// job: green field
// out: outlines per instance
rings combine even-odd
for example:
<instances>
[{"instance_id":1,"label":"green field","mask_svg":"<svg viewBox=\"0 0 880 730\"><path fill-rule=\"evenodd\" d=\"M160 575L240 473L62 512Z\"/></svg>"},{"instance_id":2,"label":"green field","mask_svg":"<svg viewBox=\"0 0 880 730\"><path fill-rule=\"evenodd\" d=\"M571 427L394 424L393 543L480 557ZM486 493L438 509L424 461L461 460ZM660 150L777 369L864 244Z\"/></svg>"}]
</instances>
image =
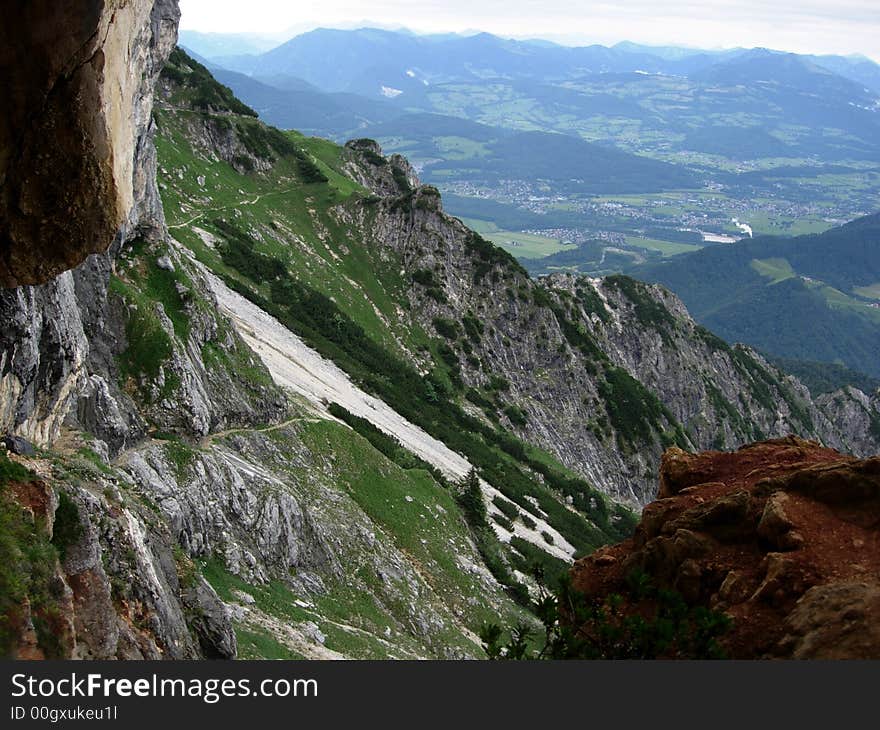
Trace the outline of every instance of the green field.
<instances>
[{"instance_id":1,"label":"green field","mask_svg":"<svg viewBox=\"0 0 880 730\"><path fill-rule=\"evenodd\" d=\"M660 252L665 257L669 257L702 249L701 245L671 242L655 239L632 236L626 236L627 245L634 247L643 248Z\"/></svg>"},{"instance_id":2,"label":"green field","mask_svg":"<svg viewBox=\"0 0 880 730\"><path fill-rule=\"evenodd\" d=\"M566 244L559 239L527 233L501 229L494 222L471 218L460 219L470 228L518 258L526 258L533 259L542 258L558 252L577 248L576 244Z\"/></svg>"},{"instance_id":3,"label":"green field","mask_svg":"<svg viewBox=\"0 0 880 730\"><path fill-rule=\"evenodd\" d=\"M876 299L880 299L880 282L878 282L869 286L853 288L853 291L856 295L867 298Z\"/></svg>"},{"instance_id":4,"label":"green field","mask_svg":"<svg viewBox=\"0 0 880 730\"><path fill-rule=\"evenodd\" d=\"M502 230L497 230L493 232L487 232L483 234L486 238L518 258L541 258L558 252L576 248L575 244L566 244L557 239L526 233Z\"/></svg>"},{"instance_id":5,"label":"green field","mask_svg":"<svg viewBox=\"0 0 880 730\"><path fill-rule=\"evenodd\" d=\"M783 258L770 258L766 259L753 259L750 264L752 269L762 276L771 280L771 283L775 284L795 276L796 274L787 260Z\"/></svg>"},{"instance_id":6,"label":"green field","mask_svg":"<svg viewBox=\"0 0 880 730\"><path fill-rule=\"evenodd\" d=\"M461 218L462 222L469 228L474 231L483 235L497 232L501 229L493 222L474 218Z\"/></svg>"}]
</instances>

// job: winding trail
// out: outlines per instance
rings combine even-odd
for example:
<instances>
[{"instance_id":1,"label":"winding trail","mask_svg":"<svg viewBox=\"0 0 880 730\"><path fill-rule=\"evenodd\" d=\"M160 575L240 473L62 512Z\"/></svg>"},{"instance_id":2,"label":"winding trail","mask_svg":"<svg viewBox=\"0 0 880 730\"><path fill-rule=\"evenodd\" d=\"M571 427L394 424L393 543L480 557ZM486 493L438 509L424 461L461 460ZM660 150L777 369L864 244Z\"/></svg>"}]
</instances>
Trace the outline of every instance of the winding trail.
<instances>
[{"instance_id":1,"label":"winding trail","mask_svg":"<svg viewBox=\"0 0 880 730\"><path fill-rule=\"evenodd\" d=\"M200 444L200 448L206 448L210 446L214 440L221 439L227 436L239 433L267 433L285 428L294 423L314 423L325 419L316 417L314 418L296 417L264 428L237 428L211 433L204 437Z\"/></svg>"},{"instance_id":2,"label":"winding trail","mask_svg":"<svg viewBox=\"0 0 880 730\"><path fill-rule=\"evenodd\" d=\"M208 212L219 211L234 209L240 206L250 206L254 205L264 198L270 196L279 195L290 192L296 188L291 187L286 189L270 191L256 195L253 200L242 200L230 205L205 208L199 213L193 217L185 221L179 223L167 225L168 230L184 228L189 226L204 217Z\"/></svg>"}]
</instances>

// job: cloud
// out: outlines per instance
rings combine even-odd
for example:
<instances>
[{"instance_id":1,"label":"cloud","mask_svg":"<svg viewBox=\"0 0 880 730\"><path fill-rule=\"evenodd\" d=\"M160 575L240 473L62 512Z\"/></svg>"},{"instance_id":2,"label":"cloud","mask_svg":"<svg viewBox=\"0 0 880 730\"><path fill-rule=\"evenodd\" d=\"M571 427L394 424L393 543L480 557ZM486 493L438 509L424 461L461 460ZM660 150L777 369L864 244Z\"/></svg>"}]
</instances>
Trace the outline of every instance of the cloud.
<instances>
[{"instance_id":1,"label":"cloud","mask_svg":"<svg viewBox=\"0 0 880 730\"><path fill-rule=\"evenodd\" d=\"M286 0L181 0L182 27L206 31L241 32L274 32L288 28L299 30L320 25L349 27L359 22L408 27L422 31L458 31L477 28L504 35L554 38L570 42L593 42L612 43L622 40L650 43L684 44L704 47L763 46L800 52L829 53L862 53L880 60L880 4L875 0L749 0L631 0L620 2L564 0L373 0L369 5L351 0L324 0L292 3Z\"/></svg>"}]
</instances>

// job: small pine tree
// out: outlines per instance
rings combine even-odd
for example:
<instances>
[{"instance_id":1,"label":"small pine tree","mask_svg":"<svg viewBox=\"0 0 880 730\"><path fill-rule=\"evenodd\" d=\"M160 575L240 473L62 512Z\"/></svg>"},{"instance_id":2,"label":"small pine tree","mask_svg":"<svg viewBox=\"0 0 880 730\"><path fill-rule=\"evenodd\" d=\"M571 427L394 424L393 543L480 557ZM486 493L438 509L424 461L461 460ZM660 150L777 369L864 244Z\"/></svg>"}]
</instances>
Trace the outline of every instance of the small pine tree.
<instances>
[{"instance_id":1,"label":"small pine tree","mask_svg":"<svg viewBox=\"0 0 880 730\"><path fill-rule=\"evenodd\" d=\"M482 493L479 476L473 467L459 484L460 493L458 500L469 522L475 528L485 527L488 522L488 516Z\"/></svg>"}]
</instances>

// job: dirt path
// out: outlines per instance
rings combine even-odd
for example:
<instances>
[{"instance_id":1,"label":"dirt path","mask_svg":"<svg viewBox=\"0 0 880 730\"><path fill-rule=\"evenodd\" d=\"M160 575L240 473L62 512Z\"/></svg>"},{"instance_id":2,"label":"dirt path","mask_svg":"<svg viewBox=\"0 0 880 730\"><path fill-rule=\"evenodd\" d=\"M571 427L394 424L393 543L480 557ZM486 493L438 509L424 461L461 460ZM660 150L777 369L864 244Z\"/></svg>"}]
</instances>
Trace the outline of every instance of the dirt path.
<instances>
[{"instance_id":1,"label":"dirt path","mask_svg":"<svg viewBox=\"0 0 880 730\"><path fill-rule=\"evenodd\" d=\"M230 429L209 434L203 438L200 444L200 448L208 448L214 440L223 438L230 435L238 433L267 433L284 428L294 423L311 423L323 420L319 418L311 418L297 417L286 421L263 428L256 429L252 428L240 428Z\"/></svg>"},{"instance_id":2,"label":"dirt path","mask_svg":"<svg viewBox=\"0 0 880 730\"><path fill-rule=\"evenodd\" d=\"M287 188L285 189L272 191L256 195L253 200L242 200L230 205L206 208L193 217L185 221L179 223L168 225L167 228L171 230L188 227L205 216L209 212L220 211L234 209L240 206L250 206L254 205L262 199L268 196L279 195L290 192L295 188Z\"/></svg>"}]
</instances>

